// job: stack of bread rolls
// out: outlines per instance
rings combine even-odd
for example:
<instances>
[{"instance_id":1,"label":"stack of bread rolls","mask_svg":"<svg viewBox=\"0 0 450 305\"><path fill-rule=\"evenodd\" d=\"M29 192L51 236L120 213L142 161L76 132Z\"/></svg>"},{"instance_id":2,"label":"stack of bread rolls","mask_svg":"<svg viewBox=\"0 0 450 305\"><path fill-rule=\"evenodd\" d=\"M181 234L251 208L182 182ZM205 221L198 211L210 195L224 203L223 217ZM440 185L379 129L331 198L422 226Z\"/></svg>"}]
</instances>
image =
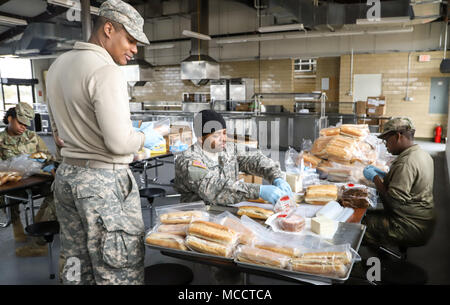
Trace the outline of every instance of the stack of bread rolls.
<instances>
[{"instance_id":1,"label":"stack of bread rolls","mask_svg":"<svg viewBox=\"0 0 450 305\"><path fill-rule=\"evenodd\" d=\"M161 214L159 218L160 223L147 235L146 240L148 244L165 247L182 250L187 250L185 243L185 238L188 228L190 222L196 219L203 219L208 217L206 211L196 210L192 210L188 211L177 211Z\"/></svg>"},{"instance_id":2,"label":"stack of bread rolls","mask_svg":"<svg viewBox=\"0 0 450 305\"><path fill-rule=\"evenodd\" d=\"M293 271L297 271L302 272L313 274L333 276L340 277L345 277L348 267L351 262L352 256L350 251L343 251L341 252L327 252L305 253L295 258L291 259L290 266Z\"/></svg>"},{"instance_id":3,"label":"stack of bread rolls","mask_svg":"<svg viewBox=\"0 0 450 305\"><path fill-rule=\"evenodd\" d=\"M191 249L198 252L227 257L231 257L231 256L239 238L239 233L223 225L207 221L196 220L189 225L187 233L188 233L185 241L187 246Z\"/></svg>"},{"instance_id":4,"label":"stack of bread rolls","mask_svg":"<svg viewBox=\"0 0 450 305\"><path fill-rule=\"evenodd\" d=\"M22 178L22 176L17 172L0 172L0 185L3 185L9 182L17 182L21 180Z\"/></svg>"}]
</instances>

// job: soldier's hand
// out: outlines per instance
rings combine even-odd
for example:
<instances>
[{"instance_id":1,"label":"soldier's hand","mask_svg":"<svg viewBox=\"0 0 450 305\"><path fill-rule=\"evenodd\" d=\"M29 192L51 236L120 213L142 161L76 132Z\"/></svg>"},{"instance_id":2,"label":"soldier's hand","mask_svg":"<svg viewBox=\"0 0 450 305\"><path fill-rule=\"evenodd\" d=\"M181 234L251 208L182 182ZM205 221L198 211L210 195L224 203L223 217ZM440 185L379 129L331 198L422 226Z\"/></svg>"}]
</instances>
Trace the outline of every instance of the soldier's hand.
<instances>
[{"instance_id":1,"label":"soldier's hand","mask_svg":"<svg viewBox=\"0 0 450 305\"><path fill-rule=\"evenodd\" d=\"M278 199L288 194L277 187L273 185L261 185L260 188L260 197L264 200L274 204L278 201Z\"/></svg>"},{"instance_id":2,"label":"soldier's hand","mask_svg":"<svg viewBox=\"0 0 450 305\"><path fill-rule=\"evenodd\" d=\"M292 199L293 197L293 196L291 188L289 184L285 180L281 178L278 178L273 181L273 185L274 185L279 188L283 191L287 193Z\"/></svg>"}]
</instances>

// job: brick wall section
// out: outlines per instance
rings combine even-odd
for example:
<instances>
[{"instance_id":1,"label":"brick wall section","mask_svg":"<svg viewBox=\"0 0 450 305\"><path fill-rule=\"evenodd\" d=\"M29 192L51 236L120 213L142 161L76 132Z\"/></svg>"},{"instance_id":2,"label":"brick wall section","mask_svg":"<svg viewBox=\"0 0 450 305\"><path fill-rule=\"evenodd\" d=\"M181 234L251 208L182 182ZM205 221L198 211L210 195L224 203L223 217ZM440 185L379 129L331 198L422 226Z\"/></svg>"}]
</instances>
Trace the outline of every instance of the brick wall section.
<instances>
[{"instance_id":1,"label":"brick wall section","mask_svg":"<svg viewBox=\"0 0 450 305\"><path fill-rule=\"evenodd\" d=\"M386 116L407 116L411 118L416 127L416 137L427 138L432 138L434 135L434 129L436 124L442 124L446 129L447 123L448 115L440 114L429 114L430 89L432 77L448 77L449 75L440 73L439 68L444 52L436 51L434 52L411 52L411 58L408 96L413 97L413 101L407 102L403 100L406 95L408 56L407 52L398 53L376 54L358 54L354 55L354 59L353 68L354 74L382 74L382 93L386 98ZM340 63L339 102L351 102L353 97L346 95L350 88L350 55L342 55ZM418 55L430 54L431 58L431 62L418 62ZM348 107L341 106L340 112L344 113L348 112Z\"/></svg>"}]
</instances>

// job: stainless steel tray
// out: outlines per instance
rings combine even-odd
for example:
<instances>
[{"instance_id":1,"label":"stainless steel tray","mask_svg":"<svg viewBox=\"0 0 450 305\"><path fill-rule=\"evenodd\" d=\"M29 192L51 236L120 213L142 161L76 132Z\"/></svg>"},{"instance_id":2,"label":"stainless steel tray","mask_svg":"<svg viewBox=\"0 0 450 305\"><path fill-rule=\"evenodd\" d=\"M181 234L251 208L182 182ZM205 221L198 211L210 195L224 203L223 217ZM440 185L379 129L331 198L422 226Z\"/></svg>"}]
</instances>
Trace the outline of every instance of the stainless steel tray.
<instances>
[{"instance_id":1,"label":"stainless steel tray","mask_svg":"<svg viewBox=\"0 0 450 305\"><path fill-rule=\"evenodd\" d=\"M297 279L298 281L305 280L317 281L327 283L335 282L336 283L342 283L346 281L349 277L354 263L352 262L344 278L334 277L331 276L317 275L284 269L274 267L270 267L251 263L241 262L235 259L235 263L239 266L260 271L276 273L282 275Z\"/></svg>"},{"instance_id":2,"label":"stainless steel tray","mask_svg":"<svg viewBox=\"0 0 450 305\"><path fill-rule=\"evenodd\" d=\"M205 258L212 259L226 263L233 263L235 259L231 258L226 258L226 257L208 254L192 251L186 251L175 249L163 247L158 246L145 243L146 246L153 249L170 253L172 253L186 256L198 258Z\"/></svg>"}]
</instances>

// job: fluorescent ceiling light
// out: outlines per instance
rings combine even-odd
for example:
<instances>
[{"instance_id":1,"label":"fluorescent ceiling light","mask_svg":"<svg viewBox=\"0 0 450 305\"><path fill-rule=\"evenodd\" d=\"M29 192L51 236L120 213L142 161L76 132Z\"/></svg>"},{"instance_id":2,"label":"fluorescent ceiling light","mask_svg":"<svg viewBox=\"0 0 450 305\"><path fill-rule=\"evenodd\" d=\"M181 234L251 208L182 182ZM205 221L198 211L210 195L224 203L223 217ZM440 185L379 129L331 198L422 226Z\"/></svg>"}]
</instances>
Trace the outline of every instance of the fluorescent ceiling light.
<instances>
[{"instance_id":1,"label":"fluorescent ceiling light","mask_svg":"<svg viewBox=\"0 0 450 305\"><path fill-rule=\"evenodd\" d=\"M145 47L150 50L164 49L168 49L176 47L175 46L174 44L166 43L156 43L154 44L150 44L149 46Z\"/></svg>"},{"instance_id":2,"label":"fluorescent ceiling light","mask_svg":"<svg viewBox=\"0 0 450 305\"><path fill-rule=\"evenodd\" d=\"M271 26L259 27L258 32L263 32L261 33L270 32L288 31L299 30L304 30L304 28L303 24L288 24L286 25L281 25Z\"/></svg>"},{"instance_id":3,"label":"fluorescent ceiling light","mask_svg":"<svg viewBox=\"0 0 450 305\"><path fill-rule=\"evenodd\" d=\"M15 18L4 16L0 16L0 24L17 25L26 25L28 24L26 20Z\"/></svg>"},{"instance_id":4,"label":"fluorescent ceiling light","mask_svg":"<svg viewBox=\"0 0 450 305\"><path fill-rule=\"evenodd\" d=\"M40 53L40 50L38 49L25 49L21 50L17 50L16 49L15 54L21 55L30 54L36 54Z\"/></svg>"},{"instance_id":5,"label":"fluorescent ceiling light","mask_svg":"<svg viewBox=\"0 0 450 305\"><path fill-rule=\"evenodd\" d=\"M372 19L368 18L364 19L357 19L356 22L357 25L383 25L390 24L407 23L411 21L410 17L406 16L407 17L389 17L381 18L375 19L377 18Z\"/></svg>"},{"instance_id":6,"label":"fluorescent ceiling light","mask_svg":"<svg viewBox=\"0 0 450 305\"><path fill-rule=\"evenodd\" d=\"M81 10L81 4L79 1L71 0L47 0L47 3L68 8L72 8L76 10ZM98 7L90 6L90 13L95 15L99 15L99 9Z\"/></svg>"},{"instance_id":7,"label":"fluorescent ceiling light","mask_svg":"<svg viewBox=\"0 0 450 305\"><path fill-rule=\"evenodd\" d=\"M185 36L186 36L199 39L202 40L211 40L211 37L208 35L203 34L195 32L194 32L187 30L183 30L182 34Z\"/></svg>"}]
</instances>

